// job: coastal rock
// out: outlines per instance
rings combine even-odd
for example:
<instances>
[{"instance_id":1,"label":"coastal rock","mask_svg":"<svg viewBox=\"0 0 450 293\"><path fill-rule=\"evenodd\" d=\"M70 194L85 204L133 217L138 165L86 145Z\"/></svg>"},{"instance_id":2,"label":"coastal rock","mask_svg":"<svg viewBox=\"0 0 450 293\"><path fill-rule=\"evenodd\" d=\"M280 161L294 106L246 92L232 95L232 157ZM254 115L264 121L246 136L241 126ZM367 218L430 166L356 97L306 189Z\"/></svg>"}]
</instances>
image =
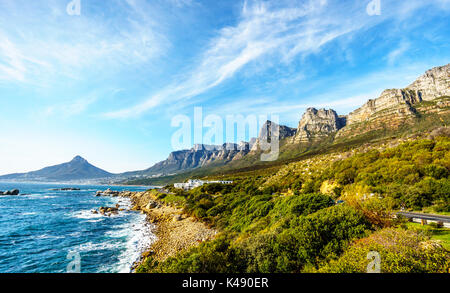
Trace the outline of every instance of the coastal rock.
<instances>
[{"instance_id":1,"label":"coastal rock","mask_svg":"<svg viewBox=\"0 0 450 293\"><path fill-rule=\"evenodd\" d=\"M146 206L146 209L150 210L151 209L156 208L160 205L158 203L154 201L150 201Z\"/></svg>"},{"instance_id":2,"label":"coastal rock","mask_svg":"<svg viewBox=\"0 0 450 293\"><path fill-rule=\"evenodd\" d=\"M14 189L12 190L3 192L3 195L19 195L20 191L18 189Z\"/></svg>"},{"instance_id":3,"label":"coastal rock","mask_svg":"<svg viewBox=\"0 0 450 293\"><path fill-rule=\"evenodd\" d=\"M109 187L107 190L103 191L98 191L96 192L96 196L109 196L116 197L120 195L120 192L118 191L112 191Z\"/></svg>"},{"instance_id":4,"label":"coastal rock","mask_svg":"<svg viewBox=\"0 0 450 293\"><path fill-rule=\"evenodd\" d=\"M50 189L53 191L78 191L82 189L79 188L60 188L56 189Z\"/></svg>"},{"instance_id":5,"label":"coastal rock","mask_svg":"<svg viewBox=\"0 0 450 293\"><path fill-rule=\"evenodd\" d=\"M110 216L113 215L118 214L119 210L119 208L117 207L100 207L99 209L99 213L106 216Z\"/></svg>"}]
</instances>

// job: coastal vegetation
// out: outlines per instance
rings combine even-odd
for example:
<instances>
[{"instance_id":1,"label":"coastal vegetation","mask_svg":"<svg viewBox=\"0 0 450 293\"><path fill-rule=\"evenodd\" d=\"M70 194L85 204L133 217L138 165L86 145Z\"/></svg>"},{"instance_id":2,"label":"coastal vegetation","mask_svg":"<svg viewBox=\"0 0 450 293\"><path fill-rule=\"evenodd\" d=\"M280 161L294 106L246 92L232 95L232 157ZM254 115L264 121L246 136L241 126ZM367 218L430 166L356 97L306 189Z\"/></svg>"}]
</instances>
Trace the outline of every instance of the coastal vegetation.
<instances>
[{"instance_id":1,"label":"coastal vegetation","mask_svg":"<svg viewBox=\"0 0 450 293\"><path fill-rule=\"evenodd\" d=\"M209 184L188 191L178 190L168 185L166 194L155 192L155 196L164 203L182 208L184 213L220 232L216 237L161 261L149 256L138 267L137 272L188 272L192 273L233 272L293 273L298 272L365 272L368 263L367 254L371 251L377 251L382 257L382 272L448 272L450 265L450 253L448 249L449 229L436 227L436 229L418 227L400 217L394 217L395 210L431 211L437 213L448 213L450 205L450 138L441 132L436 132L427 138L410 138L328 154L319 155L286 165L275 170L243 175L239 173L226 178L235 182L231 185Z\"/></svg>"}]
</instances>

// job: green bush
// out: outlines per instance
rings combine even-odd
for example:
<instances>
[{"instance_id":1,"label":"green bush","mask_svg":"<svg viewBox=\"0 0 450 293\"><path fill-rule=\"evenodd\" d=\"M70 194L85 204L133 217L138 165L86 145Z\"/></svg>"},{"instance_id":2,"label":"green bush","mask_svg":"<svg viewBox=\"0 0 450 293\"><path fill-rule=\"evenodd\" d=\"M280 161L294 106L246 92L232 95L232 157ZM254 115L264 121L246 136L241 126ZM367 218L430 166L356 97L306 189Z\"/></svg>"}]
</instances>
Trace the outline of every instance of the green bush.
<instances>
[{"instance_id":1,"label":"green bush","mask_svg":"<svg viewBox=\"0 0 450 293\"><path fill-rule=\"evenodd\" d=\"M368 252L374 251L380 254L380 268L382 273L447 273L450 268L450 253L439 245L431 241L422 233L400 229L394 229L390 228L377 232L367 238L358 241L348 248L339 259L331 261L317 270L312 271L324 273L365 273L370 260L367 259Z\"/></svg>"}]
</instances>

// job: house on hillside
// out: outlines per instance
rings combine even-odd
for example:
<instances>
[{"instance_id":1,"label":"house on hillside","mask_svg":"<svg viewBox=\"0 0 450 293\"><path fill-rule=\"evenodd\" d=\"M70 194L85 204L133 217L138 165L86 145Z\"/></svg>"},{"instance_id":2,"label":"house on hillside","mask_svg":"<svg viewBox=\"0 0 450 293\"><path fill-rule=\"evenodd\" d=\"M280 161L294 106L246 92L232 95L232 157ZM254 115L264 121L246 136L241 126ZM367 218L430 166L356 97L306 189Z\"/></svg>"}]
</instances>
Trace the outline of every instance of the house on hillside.
<instances>
[{"instance_id":1,"label":"house on hillside","mask_svg":"<svg viewBox=\"0 0 450 293\"><path fill-rule=\"evenodd\" d=\"M211 181L195 180L191 179L186 183L175 183L174 186L176 188L186 190L190 190L204 185L205 184L215 184L213 183L222 184L231 184L234 182L232 181Z\"/></svg>"}]
</instances>

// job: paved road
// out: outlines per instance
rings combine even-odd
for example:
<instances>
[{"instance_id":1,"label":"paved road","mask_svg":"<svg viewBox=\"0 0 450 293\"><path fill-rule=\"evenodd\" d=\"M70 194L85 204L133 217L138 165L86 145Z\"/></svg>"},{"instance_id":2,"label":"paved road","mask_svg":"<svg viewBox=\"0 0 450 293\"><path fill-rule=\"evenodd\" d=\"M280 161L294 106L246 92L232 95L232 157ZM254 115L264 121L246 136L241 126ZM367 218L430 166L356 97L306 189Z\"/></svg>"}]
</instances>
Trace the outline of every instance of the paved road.
<instances>
[{"instance_id":1,"label":"paved road","mask_svg":"<svg viewBox=\"0 0 450 293\"><path fill-rule=\"evenodd\" d=\"M406 212L398 212L397 214L410 218L415 218L427 220L438 221L445 223L450 223L450 216L441 215L427 214L422 213Z\"/></svg>"}]
</instances>

